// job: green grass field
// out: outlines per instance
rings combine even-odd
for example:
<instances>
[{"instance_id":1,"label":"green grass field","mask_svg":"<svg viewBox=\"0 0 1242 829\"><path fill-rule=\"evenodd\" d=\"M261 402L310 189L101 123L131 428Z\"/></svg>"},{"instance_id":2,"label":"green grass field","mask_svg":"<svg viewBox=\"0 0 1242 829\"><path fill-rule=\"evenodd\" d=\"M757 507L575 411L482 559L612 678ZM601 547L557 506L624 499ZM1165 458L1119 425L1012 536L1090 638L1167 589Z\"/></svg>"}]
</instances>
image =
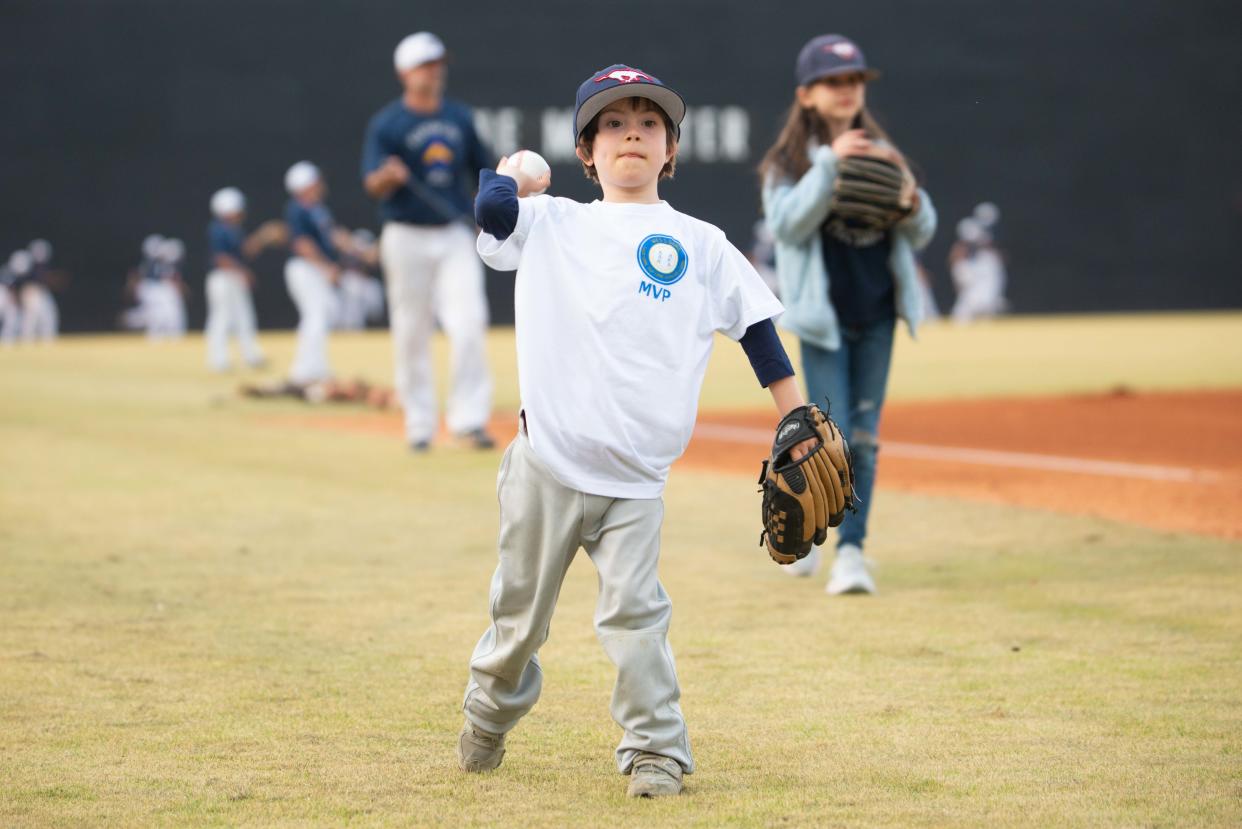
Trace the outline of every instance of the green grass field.
<instances>
[{"instance_id":1,"label":"green grass field","mask_svg":"<svg viewBox=\"0 0 1242 829\"><path fill-rule=\"evenodd\" d=\"M200 339L155 346L130 337L70 338L51 348L0 350L0 826L164 825L713 826L1240 826L1242 813L1242 544L1024 509L884 492L872 515L880 594L874 598L826 598L822 580L788 580L757 546L758 498L752 478L675 469L668 489L662 574L674 603L673 641L698 768L681 799L629 802L611 756L618 734L607 713L613 670L591 631L596 576L584 556L572 568L542 657L546 676L542 701L511 736L504 766L489 776L460 774L452 757L468 655L484 624L497 521L494 487L498 454L445 449L414 458L392 436L288 427L285 415L310 411L295 403L246 403L231 395L236 380L207 374ZM901 338L893 380L894 398L1038 393L1072 390L1242 386L1242 315L1014 319L971 329L930 328L916 347ZM704 392L705 406L770 407L736 348L720 348ZM386 378L390 361L386 337L370 333L333 342L341 373ZM511 331L491 337L501 410L515 407ZM287 334L263 340L278 366L292 353Z\"/></svg>"}]
</instances>

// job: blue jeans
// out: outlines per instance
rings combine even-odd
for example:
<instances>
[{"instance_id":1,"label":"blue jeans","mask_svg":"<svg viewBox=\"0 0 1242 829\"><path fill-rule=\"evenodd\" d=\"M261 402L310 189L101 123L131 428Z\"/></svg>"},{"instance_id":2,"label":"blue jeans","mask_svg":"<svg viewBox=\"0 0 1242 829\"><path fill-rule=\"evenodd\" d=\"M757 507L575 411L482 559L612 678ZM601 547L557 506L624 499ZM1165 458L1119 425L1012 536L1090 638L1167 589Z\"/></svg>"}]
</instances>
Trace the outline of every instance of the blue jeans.
<instances>
[{"instance_id":1,"label":"blue jeans","mask_svg":"<svg viewBox=\"0 0 1242 829\"><path fill-rule=\"evenodd\" d=\"M856 479L857 513L847 513L838 531L838 546L848 544L863 546L876 474L879 424L893 348L895 320L888 320L858 328L842 328L842 347L834 351L824 349L805 341L801 342L802 366L809 400L823 408L826 397L831 403L831 416L847 438L852 454Z\"/></svg>"}]
</instances>

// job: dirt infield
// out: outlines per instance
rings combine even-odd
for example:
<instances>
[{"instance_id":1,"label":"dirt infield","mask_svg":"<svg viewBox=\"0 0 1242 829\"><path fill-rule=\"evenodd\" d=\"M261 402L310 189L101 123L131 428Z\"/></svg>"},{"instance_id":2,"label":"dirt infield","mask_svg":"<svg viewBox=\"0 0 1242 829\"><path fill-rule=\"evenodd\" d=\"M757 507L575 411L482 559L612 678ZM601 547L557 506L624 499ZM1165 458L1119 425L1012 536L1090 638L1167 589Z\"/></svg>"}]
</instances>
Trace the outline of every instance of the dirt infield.
<instances>
[{"instance_id":1,"label":"dirt infield","mask_svg":"<svg viewBox=\"0 0 1242 829\"><path fill-rule=\"evenodd\" d=\"M1115 519L1155 528L1242 539L1242 390L1181 393L1120 393L1063 397L891 403L885 408L879 478L880 488L1012 504ZM729 414L703 411L692 443L680 464L755 475L775 418L765 413ZM387 413L323 417L312 414L291 419L298 425L400 435L400 419ZM513 415L496 417L492 427L498 440L510 440L514 431Z\"/></svg>"},{"instance_id":2,"label":"dirt infield","mask_svg":"<svg viewBox=\"0 0 1242 829\"><path fill-rule=\"evenodd\" d=\"M1156 528L1242 538L1242 391L1091 395L1052 398L900 403L885 406L878 486L884 488L1012 504L1104 517ZM760 443L741 444L742 432L721 434L734 440L713 439L710 424L770 431L772 418L704 416L701 430L682 462L757 470Z\"/></svg>"}]
</instances>

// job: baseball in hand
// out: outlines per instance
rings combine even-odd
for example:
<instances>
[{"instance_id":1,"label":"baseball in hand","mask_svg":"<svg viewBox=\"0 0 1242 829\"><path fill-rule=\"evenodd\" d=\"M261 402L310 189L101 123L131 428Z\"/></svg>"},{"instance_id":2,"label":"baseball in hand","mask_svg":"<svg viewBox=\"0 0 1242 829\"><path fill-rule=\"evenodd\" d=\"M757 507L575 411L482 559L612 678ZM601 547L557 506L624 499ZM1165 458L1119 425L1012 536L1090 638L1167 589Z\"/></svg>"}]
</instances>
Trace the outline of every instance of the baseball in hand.
<instances>
[{"instance_id":1,"label":"baseball in hand","mask_svg":"<svg viewBox=\"0 0 1242 829\"><path fill-rule=\"evenodd\" d=\"M550 167L547 161L538 153L530 150L520 150L509 159L509 163L517 166L518 170L530 178L531 182L538 182L548 176L546 180L550 184ZM539 195L546 191L547 183L542 189L532 192L528 195Z\"/></svg>"}]
</instances>

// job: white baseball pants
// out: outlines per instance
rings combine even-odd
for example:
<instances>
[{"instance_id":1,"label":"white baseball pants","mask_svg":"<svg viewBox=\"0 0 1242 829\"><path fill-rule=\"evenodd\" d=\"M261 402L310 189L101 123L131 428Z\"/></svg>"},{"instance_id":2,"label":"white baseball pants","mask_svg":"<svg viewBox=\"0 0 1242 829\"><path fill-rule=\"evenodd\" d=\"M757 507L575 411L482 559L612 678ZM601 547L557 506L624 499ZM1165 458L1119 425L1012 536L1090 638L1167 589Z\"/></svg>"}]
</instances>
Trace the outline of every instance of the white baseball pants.
<instances>
[{"instance_id":1,"label":"white baseball pants","mask_svg":"<svg viewBox=\"0 0 1242 829\"><path fill-rule=\"evenodd\" d=\"M395 387L405 415L406 438L411 442L430 440L436 432L438 416L430 343L437 320L451 342L451 386L446 415L449 430L462 434L485 426L491 410L492 383L487 364L485 342L488 316L483 267L475 250L475 232L459 223L440 227L424 227L388 222L381 233L381 259L385 274L394 351Z\"/></svg>"},{"instance_id":2,"label":"white baseball pants","mask_svg":"<svg viewBox=\"0 0 1242 829\"><path fill-rule=\"evenodd\" d=\"M168 279L155 281L145 282L140 287L140 301L145 309L145 317L148 338L152 340L181 338L186 332L186 311L183 297L177 284Z\"/></svg>"},{"instance_id":3,"label":"white baseball pants","mask_svg":"<svg viewBox=\"0 0 1242 829\"><path fill-rule=\"evenodd\" d=\"M251 292L244 275L235 270L217 269L209 273L206 280L207 318L205 330L209 367L220 372L230 368L229 339L231 335L236 337L244 361L251 366L263 363L263 355L257 343L255 312Z\"/></svg>"},{"instance_id":4,"label":"white baseball pants","mask_svg":"<svg viewBox=\"0 0 1242 829\"><path fill-rule=\"evenodd\" d=\"M599 573L599 592L594 622L598 638L618 672L609 710L624 734L616 750L617 768L627 775L638 752L651 752L676 759L687 774L694 770L673 656L667 640L672 605L657 576L663 505L662 499L616 499L577 492L557 482L534 454L527 437L519 433L506 452L497 478L500 506L499 563L490 582L490 614L492 623L474 648L463 706L466 717L478 727L493 733L506 733L534 706L540 694L542 674L537 652L549 635L549 625L564 577L579 547L584 548Z\"/></svg>"},{"instance_id":5,"label":"white baseball pants","mask_svg":"<svg viewBox=\"0 0 1242 829\"><path fill-rule=\"evenodd\" d=\"M382 315L384 307L384 288L380 279L357 271L347 270L342 273L338 287L338 313L333 322L337 330L364 330L369 320L377 319Z\"/></svg>"},{"instance_id":6,"label":"white baseball pants","mask_svg":"<svg viewBox=\"0 0 1242 829\"><path fill-rule=\"evenodd\" d=\"M11 344L16 341L20 328L20 309L17 298L13 296L12 292L8 287L0 286L0 344Z\"/></svg>"},{"instance_id":7,"label":"white baseball pants","mask_svg":"<svg viewBox=\"0 0 1242 829\"><path fill-rule=\"evenodd\" d=\"M32 283L23 287L21 294L21 327L22 339L27 342L54 340L58 334L59 318L57 305L49 289L42 284Z\"/></svg>"},{"instance_id":8,"label":"white baseball pants","mask_svg":"<svg viewBox=\"0 0 1242 829\"><path fill-rule=\"evenodd\" d=\"M285 269L286 286L298 310L300 316L295 357L289 372L289 380L299 385L328 379L331 375L328 359L328 340L331 323L336 314L336 295L328 275L321 267L306 259L295 257L287 261Z\"/></svg>"}]
</instances>

